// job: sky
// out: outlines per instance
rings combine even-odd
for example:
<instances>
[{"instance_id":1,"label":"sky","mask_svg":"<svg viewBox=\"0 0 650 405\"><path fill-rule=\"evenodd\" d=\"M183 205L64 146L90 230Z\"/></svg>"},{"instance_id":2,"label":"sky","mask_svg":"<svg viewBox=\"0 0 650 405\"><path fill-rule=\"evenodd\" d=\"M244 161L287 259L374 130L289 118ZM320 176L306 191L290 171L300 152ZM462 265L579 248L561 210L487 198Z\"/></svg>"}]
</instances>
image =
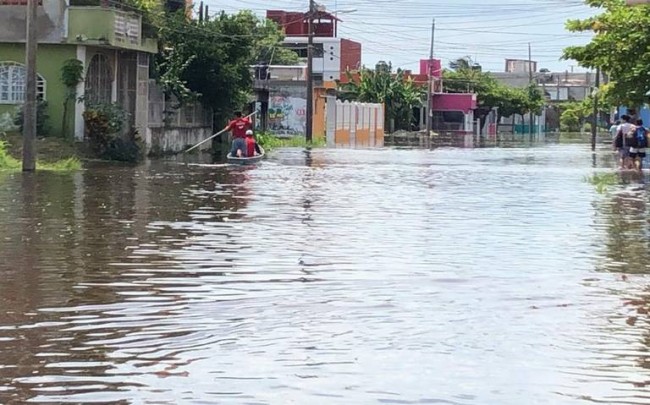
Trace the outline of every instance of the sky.
<instances>
[{"instance_id":1,"label":"sky","mask_svg":"<svg viewBox=\"0 0 650 405\"><path fill-rule=\"evenodd\" d=\"M528 43L531 47L533 60L538 61L538 68L547 68L553 71L585 71L574 61L560 61L563 47L588 43L591 37L590 33L569 33L564 27L567 19L585 18L595 14L599 11L588 7L580 0L316 0L330 11L339 11L342 22L339 27L339 36L361 42L363 46L363 64L372 68L378 61L392 62L392 66L419 71L419 60L429 56L432 20L435 19L434 55L446 65L452 60L462 57L469 56L487 71L504 71L506 58L528 59ZM309 0L204 0L210 7L210 15L221 9L229 13L244 9L251 10L263 17L266 9L279 9L293 11L307 11Z\"/></svg>"}]
</instances>

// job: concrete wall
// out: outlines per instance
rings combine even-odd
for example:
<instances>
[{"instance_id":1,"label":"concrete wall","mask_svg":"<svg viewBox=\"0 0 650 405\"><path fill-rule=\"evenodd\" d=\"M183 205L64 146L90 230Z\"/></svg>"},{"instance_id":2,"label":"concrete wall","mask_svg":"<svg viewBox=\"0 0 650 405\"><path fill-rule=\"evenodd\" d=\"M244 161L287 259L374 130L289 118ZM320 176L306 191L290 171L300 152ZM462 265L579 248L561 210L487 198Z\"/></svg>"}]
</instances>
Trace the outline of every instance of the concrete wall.
<instances>
[{"instance_id":1,"label":"concrete wall","mask_svg":"<svg viewBox=\"0 0 650 405\"><path fill-rule=\"evenodd\" d=\"M304 135L306 122L306 82L296 82L294 83L271 83L269 105L269 130L273 133L281 136Z\"/></svg>"},{"instance_id":2,"label":"concrete wall","mask_svg":"<svg viewBox=\"0 0 650 405\"><path fill-rule=\"evenodd\" d=\"M59 43L64 42L66 35L66 2L62 0L43 0L43 5L38 7L37 21L39 36L39 43ZM0 43L25 42L26 30L26 7L22 5L0 5Z\"/></svg>"},{"instance_id":3,"label":"concrete wall","mask_svg":"<svg viewBox=\"0 0 650 405\"><path fill-rule=\"evenodd\" d=\"M322 44L324 53L323 57L315 57L313 61L313 70L315 74L323 74L323 81L333 81L341 79L341 39L337 38L317 37L313 39L315 44ZM283 40L285 44L299 44L307 46L308 39L305 37L287 37Z\"/></svg>"},{"instance_id":4,"label":"concrete wall","mask_svg":"<svg viewBox=\"0 0 650 405\"><path fill-rule=\"evenodd\" d=\"M68 42L83 45L106 45L118 48L151 53L157 53L157 42L152 39L143 37L143 33L140 14L118 10L112 8L81 6L79 7L70 7L68 11L69 29Z\"/></svg>"},{"instance_id":5,"label":"concrete wall","mask_svg":"<svg viewBox=\"0 0 650 405\"><path fill-rule=\"evenodd\" d=\"M63 103L66 93L66 89L60 80L61 68L66 60L76 58L76 46L70 45L53 45L41 44L38 49L37 60L37 72L43 77L46 82L46 100L48 104L50 135L59 136L64 135L71 138L74 127L74 104L70 104L70 110L68 114L68 134L61 134L63 111ZM24 44L8 44L0 43L0 62L5 61L10 61L24 64L25 60L24 48ZM13 113L17 108L17 105L12 105L0 104L0 115L7 112Z\"/></svg>"},{"instance_id":6,"label":"concrete wall","mask_svg":"<svg viewBox=\"0 0 650 405\"><path fill-rule=\"evenodd\" d=\"M379 104L342 102L338 100L333 96L328 96L325 116L327 133L326 136L328 146L343 147L382 147L384 144L384 110L383 105Z\"/></svg>"},{"instance_id":7,"label":"concrete wall","mask_svg":"<svg viewBox=\"0 0 650 405\"><path fill-rule=\"evenodd\" d=\"M347 70L357 70L361 68L362 50L362 44L358 42L346 39L341 39L341 44L340 67L341 74L344 75Z\"/></svg>"},{"instance_id":8,"label":"concrete wall","mask_svg":"<svg viewBox=\"0 0 650 405\"><path fill-rule=\"evenodd\" d=\"M180 152L189 146L197 144L212 135L212 128L205 127L201 128L191 127L193 128L179 128L151 127L146 129L146 139L151 142L147 147L147 153L159 154ZM197 149L208 150L211 146L211 142L207 142Z\"/></svg>"}]
</instances>

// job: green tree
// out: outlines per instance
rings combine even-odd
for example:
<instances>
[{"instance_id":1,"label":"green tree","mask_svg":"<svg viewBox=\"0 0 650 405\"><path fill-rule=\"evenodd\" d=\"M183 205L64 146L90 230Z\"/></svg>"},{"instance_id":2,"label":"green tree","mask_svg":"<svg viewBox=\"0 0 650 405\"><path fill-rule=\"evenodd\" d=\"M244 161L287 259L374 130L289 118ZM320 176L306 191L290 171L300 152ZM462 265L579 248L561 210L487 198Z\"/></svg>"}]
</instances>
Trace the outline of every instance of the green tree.
<instances>
[{"instance_id":1,"label":"green tree","mask_svg":"<svg viewBox=\"0 0 650 405\"><path fill-rule=\"evenodd\" d=\"M581 131L587 123L591 123L593 119L593 114L594 98L590 96L581 102L574 102L566 103L560 106L561 112L560 119L561 131L576 132ZM598 111L608 111L611 107L603 96L598 98Z\"/></svg>"},{"instance_id":2,"label":"green tree","mask_svg":"<svg viewBox=\"0 0 650 405\"><path fill-rule=\"evenodd\" d=\"M290 49L281 46L284 36L279 26L274 22L270 20L263 20L258 23L256 27L256 34L255 41L251 58L251 62L256 63L265 63L279 65L295 65L299 64L299 57L297 53Z\"/></svg>"},{"instance_id":3,"label":"green tree","mask_svg":"<svg viewBox=\"0 0 650 405\"><path fill-rule=\"evenodd\" d=\"M217 122L222 121L236 109L240 109L248 100L251 87L250 65L258 62L291 63L297 62L297 55L291 51L284 49L280 46L283 36L277 25L267 21L258 19L251 11L243 11L236 14L221 13L207 21L188 20L183 12L163 15L164 21L159 28L161 51L157 58L158 81L162 84L166 92L173 94L182 102L197 99L207 106L213 108Z\"/></svg>"},{"instance_id":4,"label":"green tree","mask_svg":"<svg viewBox=\"0 0 650 405\"><path fill-rule=\"evenodd\" d=\"M366 68L360 69L358 81L348 72L349 83L339 85L340 98L344 100L361 102L385 104L385 128L390 128L390 120L394 121L395 129L410 129L413 118L413 109L421 106L426 94L426 88L417 85L411 78L407 78L404 71L400 69L393 72L392 65L381 62L376 65L374 70Z\"/></svg>"},{"instance_id":5,"label":"green tree","mask_svg":"<svg viewBox=\"0 0 650 405\"><path fill-rule=\"evenodd\" d=\"M566 25L568 30L572 32L591 32L595 34L591 41L583 46L572 46L565 49L563 58L576 60L581 66L594 69L599 67L602 72L608 75L611 81L606 89L601 95L614 105L623 104L635 106L643 104L648 99L645 95L650 89L650 24L650 10L649 6L628 7L623 0L585 0L586 4L601 9L601 13L590 18L579 20L569 20Z\"/></svg>"}]
</instances>

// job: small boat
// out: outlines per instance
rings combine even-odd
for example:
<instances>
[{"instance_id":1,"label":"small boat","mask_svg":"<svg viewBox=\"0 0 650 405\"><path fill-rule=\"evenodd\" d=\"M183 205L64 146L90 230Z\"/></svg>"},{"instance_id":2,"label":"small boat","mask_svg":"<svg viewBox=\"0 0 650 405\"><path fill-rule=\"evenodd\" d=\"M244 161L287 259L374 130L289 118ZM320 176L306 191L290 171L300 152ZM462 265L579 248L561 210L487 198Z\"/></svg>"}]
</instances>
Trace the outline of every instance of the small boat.
<instances>
[{"instance_id":1,"label":"small boat","mask_svg":"<svg viewBox=\"0 0 650 405\"><path fill-rule=\"evenodd\" d=\"M260 146L261 153L256 155L252 157L234 157L228 152L227 159L228 163L244 165L249 164L254 164L259 162L265 157L265 153L264 149Z\"/></svg>"}]
</instances>

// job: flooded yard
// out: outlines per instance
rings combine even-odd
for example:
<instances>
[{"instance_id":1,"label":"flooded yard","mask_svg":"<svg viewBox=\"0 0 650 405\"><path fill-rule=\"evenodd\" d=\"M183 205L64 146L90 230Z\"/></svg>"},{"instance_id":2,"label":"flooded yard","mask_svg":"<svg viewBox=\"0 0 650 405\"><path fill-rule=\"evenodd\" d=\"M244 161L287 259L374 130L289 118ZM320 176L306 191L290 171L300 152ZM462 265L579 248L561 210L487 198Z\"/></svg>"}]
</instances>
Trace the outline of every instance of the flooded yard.
<instances>
[{"instance_id":1,"label":"flooded yard","mask_svg":"<svg viewBox=\"0 0 650 405\"><path fill-rule=\"evenodd\" d=\"M534 148L407 150L279 150L255 168L154 161L135 168L97 165L75 174L35 173L0 173L0 403L215 404L448 404L457 405L588 404L649 404L650 396L650 226L645 180L628 175L602 193L585 179L594 173L613 172L614 160L607 149L592 157L586 145L552 145Z\"/></svg>"}]
</instances>

